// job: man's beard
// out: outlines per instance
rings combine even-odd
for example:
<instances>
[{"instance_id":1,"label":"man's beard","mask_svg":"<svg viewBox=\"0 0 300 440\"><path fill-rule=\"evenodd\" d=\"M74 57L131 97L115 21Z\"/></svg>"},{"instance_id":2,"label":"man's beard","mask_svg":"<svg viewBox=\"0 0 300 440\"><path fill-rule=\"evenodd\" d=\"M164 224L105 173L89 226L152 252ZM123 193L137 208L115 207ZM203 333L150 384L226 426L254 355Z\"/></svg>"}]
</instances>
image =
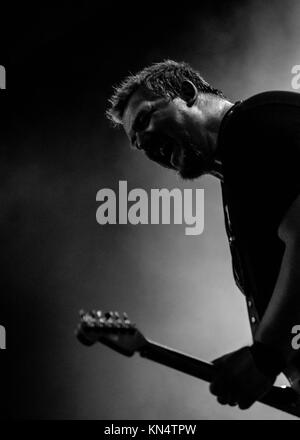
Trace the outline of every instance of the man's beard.
<instances>
[{"instance_id":1,"label":"man's beard","mask_svg":"<svg viewBox=\"0 0 300 440\"><path fill-rule=\"evenodd\" d=\"M197 147L189 143L189 148L183 150L181 158L180 165L178 169L178 173L180 177L184 180L193 180L200 177L209 172L212 166L212 159L207 158L202 152L198 151Z\"/></svg>"}]
</instances>

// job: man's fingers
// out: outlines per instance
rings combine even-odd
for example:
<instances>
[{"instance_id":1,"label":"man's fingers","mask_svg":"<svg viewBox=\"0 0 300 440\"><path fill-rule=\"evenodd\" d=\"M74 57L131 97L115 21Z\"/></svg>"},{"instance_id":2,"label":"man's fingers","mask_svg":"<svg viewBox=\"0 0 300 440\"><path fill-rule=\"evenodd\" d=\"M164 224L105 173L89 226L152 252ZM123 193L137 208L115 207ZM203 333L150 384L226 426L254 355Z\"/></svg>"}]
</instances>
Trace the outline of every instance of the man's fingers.
<instances>
[{"instance_id":1,"label":"man's fingers","mask_svg":"<svg viewBox=\"0 0 300 440\"><path fill-rule=\"evenodd\" d=\"M211 393L212 394L216 396L220 395L219 394L219 390L220 391L217 384L215 383L217 382L212 382L209 387L209 389Z\"/></svg>"},{"instance_id":2,"label":"man's fingers","mask_svg":"<svg viewBox=\"0 0 300 440\"><path fill-rule=\"evenodd\" d=\"M211 393L216 396L219 403L223 405L227 404L231 406L238 405L241 410L250 408L259 397L269 390L272 385L273 381L264 376L257 368L249 347L244 347L234 352L226 355L213 361L215 368L215 375L210 386Z\"/></svg>"},{"instance_id":3,"label":"man's fingers","mask_svg":"<svg viewBox=\"0 0 300 440\"><path fill-rule=\"evenodd\" d=\"M222 375L223 376L218 376L217 379L213 380L211 383L209 388L211 393L216 396L225 395L228 391L227 381L225 377Z\"/></svg>"},{"instance_id":4,"label":"man's fingers","mask_svg":"<svg viewBox=\"0 0 300 440\"><path fill-rule=\"evenodd\" d=\"M230 396L228 400L228 404L231 406L237 406L238 404L238 398L237 400L236 396Z\"/></svg>"},{"instance_id":5,"label":"man's fingers","mask_svg":"<svg viewBox=\"0 0 300 440\"><path fill-rule=\"evenodd\" d=\"M220 405L224 405L228 404L228 401L226 397L222 396L218 396L217 399L218 403L222 404Z\"/></svg>"},{"instance_id":6,"label":"man's fingers","mask_svg":"<svg viewBox=\"0 0 300 440\"><path fill-rule=\"evenodd\" d=\"M254 402L252 399L251 401L247 400L248 401L243 401L239 402L239 404L238 405L241 410L245 410L250 408L253 404Z\"/></svg>"},{"instance_id":7,"label":"man's fingers","mask_svg":"<svg viewBox=\"0 0 300 440\"><path fill-rule=\"evenodd\" d=\"M236 394L232 392L232 383L231 386L225 373L224 370L221 374L221 371L218 376L212 381L209 388L210 388L210 392L217 397L217 401L221 404L224 405L228 404L232 406L234 406L237 404L237 400L235 395Z\"/></svg>"},{"instance_id":8,"label":"man's fingers","mask_svg":"<svg viewBox=\"0 0 300 440\"><path fill-rule=\"evenodd\" d=\"M212 383L211 382L210 389L211 393L217 397L217 401L221 404L223 405L227 404L231 406L237 406L238 402L238 399L235 393L232 392L232 390L229 390L228 384L223 382L216 381Z\"/></svg>"}]
</instances>

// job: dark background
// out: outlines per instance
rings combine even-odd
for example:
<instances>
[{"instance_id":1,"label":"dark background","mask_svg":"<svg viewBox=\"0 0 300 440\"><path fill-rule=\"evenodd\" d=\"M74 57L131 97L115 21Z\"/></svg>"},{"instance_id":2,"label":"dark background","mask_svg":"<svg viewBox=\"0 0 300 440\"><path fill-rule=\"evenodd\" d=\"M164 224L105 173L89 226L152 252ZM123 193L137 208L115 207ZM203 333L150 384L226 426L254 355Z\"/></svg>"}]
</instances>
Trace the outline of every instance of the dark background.
<instances>
[{"instance_id":1,"label":"dark background","mask_svg":"<svg viewBox=\"0 0 300 440\"><path fill-rule=\"evenodd\" d=\"M296 1L254 1L198 2L196 7L143 2L139 4L98 6L86 3L80 6L23 6L7 13L2 40L4 49L0 63L7 68L7 90L1 90L0 200L1 242L1 309L0 322L7 329L7 351L1 350L2 365L9 360L9 370L2 374L2 387L8 385L8 396L1 399L7 416L17 419L185 419L292 418L258 404L245 413L218 405L208 391L206 384L138 358L126 359L102 346L87 348L80 345L74 336L79 308L125 309L146 335L158 341L206 359L211 359L251 341L244 302L233 283L224 227L219 184L211 176L192 182L182 182L173 173L147 161L142 155L131 153L121 130L113 130L104 115L113 85L148 64L168 58L190 62L212 85L221 89L232 102L265 90L278 89L291 90L291 66L299 64L300 8ZM101 226L96 223L96 191L106 187L117 190L119 180L128 180L128 188L205 188L205 230L201 236L186 237L183 226L151 226L113 225Z\"/></svg>"}]
</instances>

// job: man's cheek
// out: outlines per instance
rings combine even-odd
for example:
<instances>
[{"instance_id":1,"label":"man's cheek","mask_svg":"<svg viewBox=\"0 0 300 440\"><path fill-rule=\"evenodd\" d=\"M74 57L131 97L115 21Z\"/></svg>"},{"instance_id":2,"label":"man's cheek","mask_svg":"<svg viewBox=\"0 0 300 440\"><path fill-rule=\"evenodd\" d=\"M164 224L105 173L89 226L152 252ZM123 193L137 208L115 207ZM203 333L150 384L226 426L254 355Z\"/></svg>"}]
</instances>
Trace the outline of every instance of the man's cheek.
<instances>
[{"instance_id":1,"label":"man's cheek","mask_svg":"<svg viewBox=\"0 0 300 440\"><path fill-rule=\"evenodd\" d=\"M172 109L167 109L169 110L163 110L158 113L153 115L153 120L158 126L163 128L171 135L174 131L174 130L178 131L178 127L180 127L184 122L182 118L178 112Z\"/></svg>"},{"instance_id":2,"label":"man's cheek","mask_svg":"<svg viewBox=\"0 0 300 440\"><path fill-rule=\"evenodd\" d=\"M167 120L161 116L155 115L153 115L149 124L147 132L148 131L149 131L156 134L157 135L162 134L166 135L171 129Z\"/></svg>"}]
</instances>

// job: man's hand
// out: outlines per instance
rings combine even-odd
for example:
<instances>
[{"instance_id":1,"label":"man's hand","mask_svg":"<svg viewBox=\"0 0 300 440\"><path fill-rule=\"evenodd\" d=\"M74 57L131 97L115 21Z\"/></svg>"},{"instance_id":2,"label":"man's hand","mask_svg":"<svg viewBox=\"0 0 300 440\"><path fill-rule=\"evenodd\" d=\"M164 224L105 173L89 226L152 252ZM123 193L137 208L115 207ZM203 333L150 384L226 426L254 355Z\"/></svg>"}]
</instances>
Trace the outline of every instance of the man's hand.
<instances>
[{"instance_id":1,"label":"man's hand","mask_svg":"<svg viewBox=\"0 0 300 440\"><path fill-rule=\"evenodd\" d=\"M216 367L216 373L214 378L210 385L210 390L212 394L216 395L219 403L224 404L228 404L232 406L238 405L240 409L247 409L257 400L269 391L275 381L276 376L268 377L259 370L255 363L250 347L244 347L236 351L225 355L217 359L213 362Z\"/></svg>"}]
</instances>

